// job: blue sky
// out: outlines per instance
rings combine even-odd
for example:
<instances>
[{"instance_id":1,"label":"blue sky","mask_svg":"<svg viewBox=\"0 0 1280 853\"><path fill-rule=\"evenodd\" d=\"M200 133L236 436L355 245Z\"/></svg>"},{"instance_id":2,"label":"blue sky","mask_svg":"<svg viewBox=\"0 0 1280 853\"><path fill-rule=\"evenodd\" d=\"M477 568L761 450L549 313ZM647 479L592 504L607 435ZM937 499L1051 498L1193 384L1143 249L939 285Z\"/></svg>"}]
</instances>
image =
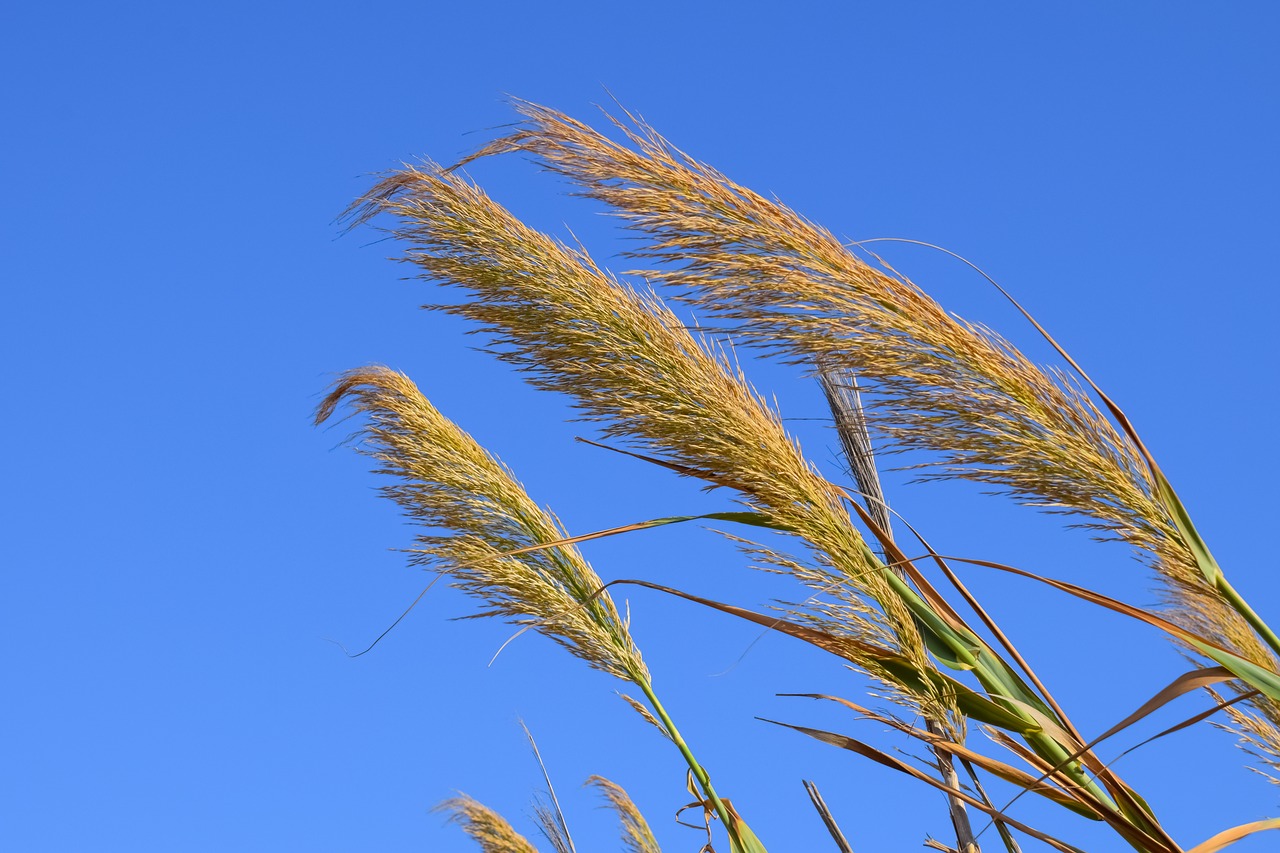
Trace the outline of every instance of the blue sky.
<instances>
[{"instance_id":1,"label":"blue sky","mask_svg":"<svg viewBox=\"0 0 1280 853\"><path fill-rule=\"evenodd\" d=\"M460 789L500 809L530 834L529 803L543 784L517 721L534 731L582 849L613 846L614 825L578 783L598 772L632 790L670 851L698 849L698 836L669 820L686 798L678 757L616 699L613 682L530 635L488 662L511 631L496 622L449 622L474 606L451 591L435 592L372 654L350 661L336 644L367 644L417 593L425 579L393 551L412 537L338 428L311 429L308 416L337 371L375 361L407 371L439 406L496 452L577 532L728 504L658 471L576 444L565 401L534 393L478 351L459 323L415 310L439 294L402 276L370 231L341 236L334 219L378 172L415 157L458 158L512 119L508 93L591 119L610 93L687 151L852 239L898 235L942 244L974 260L1016 293L1133 416L1238 586L1278 620L1273 562L1275 359L1279 16L1271 4L871 4L599 4L9 4L0 15L5 203L0 209L0 354L11 367L2 423L4 730L0 846L7 850L471 850L431 807ZM901 776L754 720L758 715L880 737L874 726L774 693L859 690L836 663L685 604L638 591L629 595L638 638L660 684L720 786L775 851L822 848L800 779L815 779L858 850L907 849L948 831L943 803ZM1158 636L1008 577L971 577L1087 730L1104 730L1186 667ZM948 550L1034 567L1145 604L1154 599L1142 570L1123 551L961 486L913 487L891 474L891 500ZM1188 845L1232 824L1277 814L1277 789L1244 770L1229 737L1205 728L1128 757L1118 767ZM645 577L751 606L788 589L748 572L725 542L697 529L652 532L586 549L604 577ZM582 237L603 262L621 264L611 226L525 162L480 163L471 174L535 226ZM893 247L885 255L949 307L1048 358L1029 329L966 268L920 249ZM776 397L811 457L836 475L834 444L812 385L789 369L747 362L752 380ZM1095 851L1119 848L1090 825L1026 805L1021 815ZM1204 705L1190 696L1142 731L1150 734ZM1262 836L1233 849L1274 849Z\"/></svg>"}]
</instances>

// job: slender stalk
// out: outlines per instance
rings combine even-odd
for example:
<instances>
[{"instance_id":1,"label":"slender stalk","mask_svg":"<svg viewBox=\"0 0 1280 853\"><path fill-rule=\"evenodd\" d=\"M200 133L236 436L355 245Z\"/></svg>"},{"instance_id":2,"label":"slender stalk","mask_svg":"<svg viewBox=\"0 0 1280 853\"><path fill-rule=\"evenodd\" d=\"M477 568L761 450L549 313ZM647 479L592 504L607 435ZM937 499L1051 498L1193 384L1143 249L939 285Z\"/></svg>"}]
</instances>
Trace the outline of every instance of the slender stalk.
<instances>
[{"instance_id":1,"label":"slender stalk","mask_svg":"<svg viewBox=\"0 0 1280 853\"><path fill-rule=\"evenodd\" d=\"M710 802L729 835L731 843L735 851L744 849L734 821L730 817L728 809L713 788L708 773L696 759L691 750L657 696L647 679L637 679L635 683L641 688L656 715L679 750L702 791L706 801Z\"/></svg>"},{"instance_id":2,"label":"slender stalk","mask_svg":"<svg viewBox=\"0 0 1280 853\"><path fill-rule=\"evenodd\" d=\"M875 460L875 454L856 376L850 372L840 373L829 366L820 364L818 378L836 422L837 431L849 469L863 494L868 511L887 537L892 540L892 521ZM933 749L943 780L951 792L947 794L948 811L956 837L956 849L961 853L982 853L974 834L965 803L958 795L962 789L951 755L944 750ZM946 736L946 728L937 720L926 716L926 728L935 735ZM905 571L897 566L893 572L905 581Z\"/></svg>"},{"instance_id":3,"label":"slender stalk","mask_svg":"<svg viewBox=\"0 0 1280 853\"><path fill-rule=\"evenodd\" d=\"M972 829L965 803L954 794L948 793L947 798L949 814L957 840L958 853L981 853ZM961 791L962 787L951 756L941 749L935 749L934 754L937 759L944 784L953 791ZM932 720L926 720L927 731L944 737L946 733L940 724Z\"/></svg>"}]
</instances>

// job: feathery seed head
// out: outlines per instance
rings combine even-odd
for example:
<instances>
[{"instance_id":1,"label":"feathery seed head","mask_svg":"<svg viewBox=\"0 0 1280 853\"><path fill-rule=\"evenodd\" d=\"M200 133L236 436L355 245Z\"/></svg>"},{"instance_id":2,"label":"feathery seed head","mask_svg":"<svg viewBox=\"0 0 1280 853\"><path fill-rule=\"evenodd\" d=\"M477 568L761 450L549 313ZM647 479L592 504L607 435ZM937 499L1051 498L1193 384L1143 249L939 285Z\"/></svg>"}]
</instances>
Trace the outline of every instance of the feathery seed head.
<instances>
[{"instance_id":1,"label":"feathery seed head","mask_svg":"<svg viewBox=\"0 0 1280 853\"><path fill-rule=\"evenodd\" d=\"M604 584L574 546L536 547L567 538L557 520L531 500L509 470L427 401L410 379L385 367L365 367L343 374L316 412L317 423L324 422L343 401L368 418L362 433L363 451L379 462L377 473L396 477L396 483L381 487L416 523L442 532L419 534L416 560L448 572L454 585L488 602L496 613L535 627L599 669L628 680L648 677L641 656L608 594L598 592ZM513 556L507 552L536 548Z\"/></svg>"},{"instance_id":2,"label":"feathery seed head","mask_svg":"<svg viewBox=\"0 0 1280 853\"><path fill-rule=\"evenodd\" d=\"M647 822L638 808L623 788L602 776L592 776L587 780L587 784L597 788L607 800L609 805L620 817L624 849L630 853L661 853L661 850Z\"/></svg>"},{"instance_id":3,"label":"feathery seed head","mask_svg":"<svg viewBox=\"0 0 1280 853\"><path fill-rule=\"evenodd\" d=\"M483 853L538 853L537 849L514 829L501 815L470 797L461 795L437 805L434 810L448 812L450 821L459 825L467 835L477 842Z\"/></svg>"},{"instance_id":4,"label":"feathery seed head","mask_svg":"<svg viewBox=\"0 0 1280 853\"><path fill-rule=\"evenodd\" d=\"M961 477L997 487L1026 502L1054 512L1081 514L1105 537L1124 540L1146 556L1167 584L1173 617L1272 671L1277 660L1215 589L1206 584L1190 548L1175 526L1141 450L1066 375L1038 367L997 335L953 316L904 277L867 263L827 231L779 203L739 185L682 152L630 115L612 122L625 134L626 144L614 142L588 126L547 107L518 102L526 125L487 145L469 159L522 150L577 185L583 195L602 201L648 239L632 256L658 263L647 278L676 287L684 299L715 316L732 321L735 338L794 361L852 371L863 381L873 424L890 440L890 449L925 449L938 455L924 470L924 479ZM1263 698L1254 704L1266 719L1280 720L1275 704Z\"/></svg>"},{"instance_id":5,"label":"feathery seed head","mask_svg":"<svg viewBox=\"0 0 1280 853\"><path fill-rule=\"evenodd\" d=\"M740 491L754 507L807 540L838 575L880 606L882 619L906 656L927 668L927 657L914 622L885 580L882 569L851 522L838 494L803 458L776 416L721 355L707 350L655 296L637 293L600 269L583 251L571 249L528 227L456 173L429 167L407 169L380 182L353 211L356 223L386 212L398 218L390 232L408 246L403 259L422 268L421 277L460 288L472 297L467 302L438 308L474 320L497 342L498 357L522 369L534 386L569 394L588 420L601 421L604 434L668 459L701 479Z\"/></svg>"},{"instance_id":6,"label":"feathery seed head","mask_svg":"<svg viewBox=\"0 0 1280 853\"><path fill-rule=\"evenodd\" d=\"M962 476L1001 487L1032 503L1093 516L1098 524L1155 553L1170 529L1155 500L1145 465L1135 449L1072 383L1045 373L993 334L953 317L911 282L863 261L827 231L780 204L735 183L712 168L685 155L643 124L621 125L630 147L610 140L589 127L546 107L519 103L528 125L485 146L475 157L516 150L532 153L549 169L578 184L583 194L604 202L649 240L635 255L664 265L644 273L652 280L675 286L687 300L716 316L735 321L734 337L799 362L849 370L868 382L867 393L882 414L874 423L899 447L942 451L935 476ZM1190 577L1193 572L1177 561L1171 571Z\"/></svg>"}]
</instances>

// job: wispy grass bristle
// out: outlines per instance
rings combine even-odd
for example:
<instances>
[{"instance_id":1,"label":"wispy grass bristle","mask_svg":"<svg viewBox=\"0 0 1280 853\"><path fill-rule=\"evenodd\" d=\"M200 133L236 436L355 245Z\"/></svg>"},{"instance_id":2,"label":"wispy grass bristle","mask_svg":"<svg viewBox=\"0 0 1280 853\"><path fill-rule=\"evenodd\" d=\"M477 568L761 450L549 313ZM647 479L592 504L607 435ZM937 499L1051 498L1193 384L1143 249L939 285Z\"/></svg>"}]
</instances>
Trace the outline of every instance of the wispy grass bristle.
<instances>
[{"instance_id":1,"label":"wispy grass bristle","mask_svg":"<svg viewBox=\"0 0 1280 853\"><path fill-rule=\"evenodd\" d=\"M533 805L534 818L538 825L543 835L551 845L555 853L576 853L575 849L570 838L565 831L555 811L543 803L539 802Z\"/></svg>"}]
</instances>

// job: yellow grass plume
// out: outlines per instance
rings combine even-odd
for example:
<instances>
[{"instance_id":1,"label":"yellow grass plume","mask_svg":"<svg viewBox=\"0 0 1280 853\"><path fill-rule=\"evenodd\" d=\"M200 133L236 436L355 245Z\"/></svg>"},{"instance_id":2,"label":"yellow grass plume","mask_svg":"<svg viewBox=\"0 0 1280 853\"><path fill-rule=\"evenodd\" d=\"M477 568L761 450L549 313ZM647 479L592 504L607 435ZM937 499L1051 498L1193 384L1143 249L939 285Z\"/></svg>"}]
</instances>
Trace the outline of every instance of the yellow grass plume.
<instances>
[{"instance_id":1,"label":"yellow grass plume","mask_svg":"<svg viewBox=\"0 0 1280 853\"><path fill-rule=\"evenodd\" d=\"M812 470L772 412L723 357L704 348L657 298L635 292L598 268L585 253L568 247L526 226L462 176L428 166L401 170L379 183L352 213L356 223L384 213L397 218L389 232L408 246L403 259L420 267L423 278L463 289L471 298L461 304L438 307L477 322L494 339L497 357L519 368L536 387L569 394L588 420L602 421L604 434L665 460L685 473L734 489L775 524L796 532L816 548L826 586L842 582L880 607L853 627L868 641L906 657L922 670L930 666L913 619L888 585L882 567L851 522L838 492ZM932 717L951 707L944 697L907 695L902 698L934 704Z\"/></svg>"},{"instance_id":2,"label":"yellow grass plume","mask_svg":"<svg viewBox=\"0 0 1280 853\"><path fill-rule=\"evenodd\" d=\"M396 478L395 484L381 487L384 494L399 504L407 516L433 532L419 534L416 560L448 573L454 585L486 601L495 613L534 627L598 669L629 681L648 680L648 671L609 595L598 593L604 583L574 547L566 546L534 550L512 556L505 553L558 541L567 537L555 518L532 501L510 471L455 424L442 415L404 374L377 366L352 370L341 377L317 410L316 423L324 422L342 402L367 418L360 435L363 451L378 462L377 472Z\"/></svg>"},{"instance_id":3,"label":"yellow grass plume","mask_svg":"<svg viewBox=\"0 0 1280 853\"><path fill-rule=\"evenodd\" d=\"M548 108L521 103L527 126L485 147L475 157L515 149L536 155L543 164L580 185L584 194L607 203L649 240L635 255L668 264L645 275L678 288L688 300L716 316L737 321L734 337L806 363L847 369L873 384L870 400L882 415L875 423L900 446L941 451L938 476L962 476L1003 487L1019 497L1052 508L1080 512L1146 550L1159 554L1171 528L1157 505L1143 460L1128 440L1073 386L1045 373L996 337L957 319L908 281L865 263L826 230L681 153L647 127L626 128L632 148L613 142L589 127ZM1176 559L1169 571L1190 578L1197 574L1189 559Z\"/></svg>"},{"instance_id":4,"label":"yellow grass plume","mask_svg":"<svg viewBox=\"0 0 1280 853\"><path fill-rule=\"evenodd\" d=\"M864 261L827 230L684 154L634 117L614 122L626 136L626 145L615 142L586 125L547 107L519 102L526 123L467 159L513 151L529 153L548 169L578 184L582 194L606 203L647 241L632 255L659 264L645 276L676 288L683 298L712 315L732 322L733 338L801 363L851 371L866 381L873 422L895 449L923 449L937 454L921 474L925 479L959 477L987 484L1047 510L1081 515L1106 538L1117 538L1134 546L1165 580L1172 617L1211 640L1275 672L1277 659L1240 615L1207 582L1160 496L1155 479L1139 448L1066 375L1038 367L997 335L953 316L904 277ZM1262 744L1280 743L1280 707L1263 697L1254 703L1262 718L1236 715L1244 730Z\"/></svg>"},{"instance_id":5,"label":"yellow grass plume","mask_svg":"<svg viewBox=\"0 0 1280 853\"><path fill-rule=\"evenodd\" d=\"M644 817L624 789L607 779L599 776L591 776L586 783L593 786L607 799L609 805L618 815L620 819L624 849L630 853L661 853L661 849Z\"/></svg>"},{"instance_id":6,"label":"yellow grass plume","mask_svg":"<svg viewBox=\"0 0 1280 853\"><path fill-rule=\"evenodd\" d=\"M479 846L484 853L538 853L537 848L515 831L501 815L469 797L462 795L436 806L437 810L449 812L450 821L459 825Z\"/></svg>"}]
</instances>

